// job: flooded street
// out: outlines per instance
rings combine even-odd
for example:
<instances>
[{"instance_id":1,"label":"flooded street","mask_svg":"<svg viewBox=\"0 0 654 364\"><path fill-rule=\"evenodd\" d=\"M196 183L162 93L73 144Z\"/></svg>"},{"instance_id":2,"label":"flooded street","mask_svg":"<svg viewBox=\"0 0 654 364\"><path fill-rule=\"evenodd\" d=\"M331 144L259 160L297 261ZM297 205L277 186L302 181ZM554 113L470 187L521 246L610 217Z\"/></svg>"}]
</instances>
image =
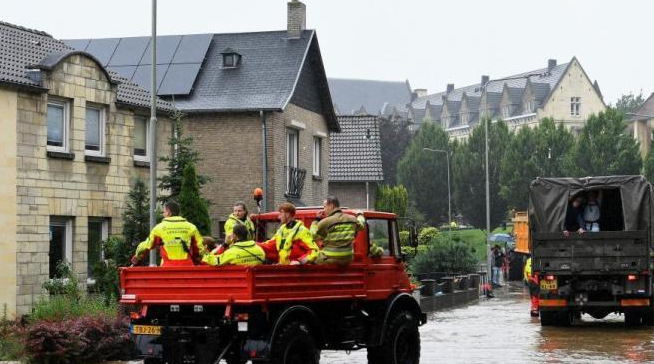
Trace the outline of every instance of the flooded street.
<instances>
[{"instance_id":1,"label":"flooded street","mask_svg":"<svg viewBox=\"0 0 654 364\"><path fill-rule=\"evenodd\" d=\"M426 364L439 363L639 363L654 362L654 331L651 327L625 328L622 316L612 315L603 320L595 320L586 314L570 328L541 327L538 319L529 317L529 303L527 294L523 293L520 285L506 286L496 291L496 299L481 299L479 304L428 314L429 323L421 328L422 349L421 362ZM322 352L321 364L367 364L365 350L349 354L338 352Z\"/></svg>"}]
</instances>

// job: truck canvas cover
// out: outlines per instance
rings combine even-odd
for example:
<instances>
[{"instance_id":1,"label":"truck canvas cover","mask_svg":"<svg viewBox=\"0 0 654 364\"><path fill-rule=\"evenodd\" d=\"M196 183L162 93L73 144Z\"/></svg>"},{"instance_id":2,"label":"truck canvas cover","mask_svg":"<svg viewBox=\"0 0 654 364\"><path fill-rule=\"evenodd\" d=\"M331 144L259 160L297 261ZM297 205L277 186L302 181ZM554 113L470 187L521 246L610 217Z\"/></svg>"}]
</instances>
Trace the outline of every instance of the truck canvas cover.
<instances>
[{"instance_id":1,"label":"truck canvas cover","mask_svg":"<svg viewBox=\"0 0 654 364\"><path fill-rule=\"evenodd\" d=\"M529 220L532 231L539 233L560 233L563 229L569 198L580 192L591 190L617 189L620 191L625 231L632 231L636 230L647 231L652 234L650 227L652 219L653 203L650 183L642 176L603 176L599 177L571 178L536 178L531 185L529 212Z\"/></svg>"}]
</instances>

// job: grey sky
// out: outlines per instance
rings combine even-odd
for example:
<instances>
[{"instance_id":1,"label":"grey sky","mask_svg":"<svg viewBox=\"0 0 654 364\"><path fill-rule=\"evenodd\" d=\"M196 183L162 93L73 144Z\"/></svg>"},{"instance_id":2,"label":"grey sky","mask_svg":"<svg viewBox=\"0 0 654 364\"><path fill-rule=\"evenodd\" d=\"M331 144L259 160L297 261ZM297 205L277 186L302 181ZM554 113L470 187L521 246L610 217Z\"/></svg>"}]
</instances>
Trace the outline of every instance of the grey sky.
<instances>
[{"instance_id":1,"label":"grey sky","mask_svg":"<svg viewBox=\"0 0 654 364\"><path fill-rule=\"evenodd\" d=\"M477 83L483 73L490 75L491 79L546 66L548 58L554 58L563 64L576 55L591 79L598 81L607 103L613 103L623 93L643 91L645 98L654 90L654 75L651 64L653 50L649 39L653 25L654 1L546 0L450 1L404 0L303 0L307 6L307 27L317 29L328 77L400 80L409 79L413 88L427 88L430 93L444 90L446 83L454 83L456 87ZM113 0L109 2L90 0L38 0L34 1L10 1L3 3L0 20L48 32L57 38L76 38L142 36L150 34L150 0ZM286 28L286 0L245 0L229 1L207 0L158 0L158 34L185 34L277 30Z\"/></svg>"}]
</instances>

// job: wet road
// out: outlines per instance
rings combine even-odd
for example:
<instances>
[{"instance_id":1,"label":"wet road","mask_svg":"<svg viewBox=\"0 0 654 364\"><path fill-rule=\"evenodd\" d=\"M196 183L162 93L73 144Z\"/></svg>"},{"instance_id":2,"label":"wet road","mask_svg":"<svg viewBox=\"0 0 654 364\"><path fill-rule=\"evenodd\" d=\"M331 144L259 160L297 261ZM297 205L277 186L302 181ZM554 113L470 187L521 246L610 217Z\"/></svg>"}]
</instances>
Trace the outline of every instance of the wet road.
<instances>
[{"instance_id":1,"label":"wet road","mask_svg":"<svg viewBox=\"0 0 654 364\"><path fill-rule=\"evenodd\" d=\"M541 327L539 320L530 318L528 296L519 285L496 289L496 299L481 299L479 304L432 313L428 317L428 323L421 328L422 353L421 360L422 364L443 363L589 363L654 363L654 329L650 327L625 328L622 316L611 315L603 320L595 320L586 314L570 328ZM367 364L365 350L348 354L338 352L323 352L321 359L322 364Z\"/></svg>"}]
</instances>

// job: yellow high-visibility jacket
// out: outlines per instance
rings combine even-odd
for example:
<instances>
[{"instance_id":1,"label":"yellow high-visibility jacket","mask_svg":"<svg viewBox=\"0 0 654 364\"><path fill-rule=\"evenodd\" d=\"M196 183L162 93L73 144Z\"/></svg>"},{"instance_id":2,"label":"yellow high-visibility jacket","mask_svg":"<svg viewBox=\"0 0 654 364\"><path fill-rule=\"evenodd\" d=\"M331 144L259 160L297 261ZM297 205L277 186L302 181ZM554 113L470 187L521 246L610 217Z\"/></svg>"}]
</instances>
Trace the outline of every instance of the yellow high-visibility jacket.
<instances>
[{"instance_id":1,"label":"yellow high-visibility jacket","mask_svg":"<svg viewBox=\"0 0 654 364\"><path fill-rule=\"evenodd\" d=\"M532 280L532 261L531 257L529 258L528 258L525 264L524 269L523 276L524 274L524 279L527 283Z\"/></svg>"},{"instance_id":2,"label":"yellow high-visibility jacket","mask_svg":"<svg viewBox=\"0 0 654 364\"><path fill-rule=\"evenodd\" d=\"M139 244L131 263L136 263L145 257L154 248L159 247L162 259L161 266L187 265L192 265L199 262L204 254L206 253L202 237L195 226L180 216L175 216L164 218L162 222L156 225L152 230L147 240Z\"/></svg>"},{"instance_id":3,"label":"yellow high-visibility jacket","mask_svg":"<svg viewBox=\"0 0 654 364\"><path fill-rule=\"evenodd\" d=\"M259 265L264 263L265 259L265 254L262 248L257 245L252 239L248 241L238 242L234 243L220 255L208 254L203 258L203 262L211 266L222 265Z\"/></svg>"},{"instance_id":4,"label":"yellow high-visibility jacket","mask_svg":"<svg viewBox=\"0 0 654 364\"><path fill-rule=\"evenodd\" d=\"M238 224L245 225L248 231L248 240L255 240L255 225L247 215L243 221L237 218L234 214L230 214L225 223L224 228L225 233L225 237L227 237L233 233L233 228Z\"/></svg>"},{"instance_id":5,"label":"yellow high-visibility jacket","mask_svg":"<svg viewBox=\"0 0 654 364\"><path fill-rule=\"evenodd\" d=\"M357 231L365 229L365 219L362 214L355 217L344 213L339 209L335 209L329 216L318 222L314 221L311 226L311 232L316 240L322 240L323 244L322 252L329 257L343 257L353 255L353 248L352 243L356 235Z\"/></svg>"},{"instance_id":6,"label":"yellow high-visibility jacket","mask_svg":"<svg viewBox=\"0 0 654 364\"><path fill-rule=\"evenodd\" d=\"M303 264L314 262L318 255L319 248L313 240L313 236L308 228L307 229L301 221L296 220L292 223L283 224L277 231L271 240L260 244L266 253L266 257L273 261L277 261L281 264L289 264L293 261L297 261Z\"/></svg>"}]
</instances>

